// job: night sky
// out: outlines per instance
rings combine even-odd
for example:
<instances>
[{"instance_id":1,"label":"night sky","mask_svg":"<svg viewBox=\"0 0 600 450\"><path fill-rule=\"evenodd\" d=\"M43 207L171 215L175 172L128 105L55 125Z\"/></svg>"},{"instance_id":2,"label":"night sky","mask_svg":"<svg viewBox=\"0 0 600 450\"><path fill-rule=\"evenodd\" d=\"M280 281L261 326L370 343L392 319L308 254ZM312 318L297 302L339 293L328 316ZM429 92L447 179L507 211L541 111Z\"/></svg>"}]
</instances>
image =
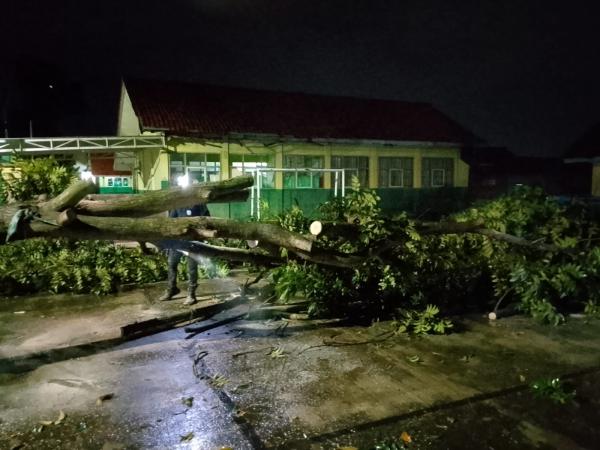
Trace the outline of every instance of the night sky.
<instances>
[{"instance_id":1,"label":"night sky","mask_svg":"<svg viewBox=\"0 0 600 450\"><path fill-rule=\"evenodd\" d=\"M119 81L121 75L184 80L267 89L430 102L491 144L525 155L560 155L585 129L600 120L600 18L595 2L562 1L558 6L547 1L423 0L406 1L300 0L113 0L95 1L73 0L9 0L0 17L3 39L3 56L0 60L1 101L6 105L7 93L20 91L8 98L11 108L21 108L21 123L26 104L35 104L38 110L49 110L51 114L35 113L34 131L48 129L64 134L115 134ZM21 130L23 124L11 123L8 131Z\"/></svg>"}]
</instances>

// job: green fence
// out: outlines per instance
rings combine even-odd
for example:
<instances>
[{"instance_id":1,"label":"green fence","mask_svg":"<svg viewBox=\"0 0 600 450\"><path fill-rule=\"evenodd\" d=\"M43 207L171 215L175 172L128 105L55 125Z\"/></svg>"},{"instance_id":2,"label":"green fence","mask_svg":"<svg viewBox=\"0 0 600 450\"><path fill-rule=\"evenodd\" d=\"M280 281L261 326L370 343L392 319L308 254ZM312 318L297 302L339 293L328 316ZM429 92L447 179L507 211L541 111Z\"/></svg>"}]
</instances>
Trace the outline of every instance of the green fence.
<instances>
[{"instance_id":1,"label":"green fence","mask_svg":"<svg viewBox=\"0 0 600 450\"><path fill-rule=\"evenodd\" d=\"M467 188L407 189L389 188L375 190L381 198L381 208L387 215L407 211L411 216L434 217L458 211L465 208L467 204ZM295 205L299 206L308 217L318 217L318 206L333 198L333 190L327 189L261 189L261 203L266 210L261 210L263 214L275 215L290 209ZM209 210L214 217L225 217L237 219L246 219L250 217L251 209L250 199L244 203L209 203Z\"/></svg>"},{"instance_id":2,"label":"green fence","mask_svg":"<svg viewBox=\"0 0 600 450\"><path fill-rule=\"evenodd\" d=\"M295 205L301 208L308 217L314 217L318 216L318 207L322 204L334 197L334 191L330 189L271 189L263 188L261 191L260 203L261 207L261 214L277 215L282 212L290 209ZM251 209L251 205L250 200L244 203L232 203L228 204L216 203L209 204L209 209L212 215L218 217L226 217L238 219L246 219L250 217Z\"/></svg>"},{"instance_id":3,"label":"green fence","mask_svg":"<svg viewBox=\"0 0 600 450\"><path fill-rule=\"evenodd\" d=\"M376 190L381 199L380 205L383 211L388 214L392 214L406 211L410 216L432 217L432 218L462 210L467 207L467 188L445 187L447 188L422 188L418 189L406 188L382 188Z\"/></svg>"}]
</instances>

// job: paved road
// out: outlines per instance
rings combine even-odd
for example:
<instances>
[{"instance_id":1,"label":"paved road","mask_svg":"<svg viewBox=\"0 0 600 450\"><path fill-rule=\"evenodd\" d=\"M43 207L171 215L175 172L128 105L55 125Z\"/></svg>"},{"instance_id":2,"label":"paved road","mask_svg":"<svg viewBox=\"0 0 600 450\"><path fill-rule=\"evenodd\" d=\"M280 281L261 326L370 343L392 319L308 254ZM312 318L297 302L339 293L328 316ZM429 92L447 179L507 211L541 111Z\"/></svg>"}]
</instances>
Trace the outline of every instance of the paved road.
<instances>
[{"instance_id":1,"label":"paved road","mask_svg":"<svg viewBox=\"0 0 600 450\"><path fill-rule=\"evenodd\" d=\"M600 322L573 322L558 328L541 327L524 318L516 317L490 324L477 318L464 321L465 332L447 336L433 336L420 339L389 335L385 323L372 327L305 329L303 322L245 321L218 328L187 340L181 328L138 340L95 355L43 365L25 374L0 374L0 449L23 443L24 448L106 448L150 448L245 449L278 448L316 449L352 445L367 449L377 442L399 440L403 431L412 437L411 448L435 449L448 448L595 448L600 439L600 376ZM577 374L565 380L578 390L574 401L562 406L532 396L528 384L534 379ZM67 418L40 430L40 421L57 420L62 410ZM113 395L101 402L98 398Z\"/></svg>"}]
</instances>

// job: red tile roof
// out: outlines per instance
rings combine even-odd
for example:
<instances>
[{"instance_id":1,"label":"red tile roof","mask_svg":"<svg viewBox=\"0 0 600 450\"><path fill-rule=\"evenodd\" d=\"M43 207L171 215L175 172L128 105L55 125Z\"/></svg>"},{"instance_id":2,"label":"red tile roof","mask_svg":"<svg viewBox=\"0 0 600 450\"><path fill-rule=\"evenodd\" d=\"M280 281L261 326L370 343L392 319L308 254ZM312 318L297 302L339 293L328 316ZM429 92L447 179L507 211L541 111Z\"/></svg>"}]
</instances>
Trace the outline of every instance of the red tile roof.
<instances>
[{"instance_id":1,"label":"red tile roof","mask_svg":"<svg viewBox=\"0 0 600 450\"><path fill-rule=\"evenodd\" d=\"M600 157L600 122L586 131L567 151L564 158L589 158Z\"/></svg>"},{"instance_id":2,"label":"red tile roof","mask_svg":"<svg viewBox=\"0 0 600 450\"><path fill-rule=\"evenodd\" d=\"M172 135L210 137L224 137L231 134L267 134L304 139L356 139L373 140L443 142L464 144L471 141L475 136L429 104L293 93L289 93L187 83L128 79L125 85L143 130L163 130Z\"/></svg>"}]
</instances>

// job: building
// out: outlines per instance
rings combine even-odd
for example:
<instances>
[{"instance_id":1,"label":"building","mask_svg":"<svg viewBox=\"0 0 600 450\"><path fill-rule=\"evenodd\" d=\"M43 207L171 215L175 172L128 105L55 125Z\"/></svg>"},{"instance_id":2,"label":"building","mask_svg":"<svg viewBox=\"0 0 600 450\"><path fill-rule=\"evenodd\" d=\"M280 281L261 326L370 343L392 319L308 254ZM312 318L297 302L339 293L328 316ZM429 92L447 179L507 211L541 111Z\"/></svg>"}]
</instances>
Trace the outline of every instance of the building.
<instances>
[{"instance_id":1,"label":"building","mask_svg":"<svg viewBox=\"0 0 600 450\"><path fill-rule=\"evenodd\" d=\"M118 136L166 135L167 149L139 150L128 158L114 158L111 170L110 155L92 159L92 172L101 177L103 188L122 187L126 182L129 189L139 191L165 188L178 177L185 176L197 182L221 180L245 173L253 173L260 181L260 198L277 212L296 203L309 212L349 184L351 176L357 176L363 186L376 189L382 199L382 207L389 211L432 209L447 210L459 206L468 184L469 166L460 158L461 150L473 141L473 135L429 104L266 91L185 83L130 79L122 83L118 123ZM251 211L247 205L211 205L212 214L238 217Z\"/></svg>"},{"instance_id":2,"label":"building","mask_svg":"<svg viewBox=\"0 0 600 450\"><path fill-rule=\"evenodd\" d=\"M386 212L407 211L416 214L427 212L443 213L462 207L469 178L469 166L461 158L461 152L475 140L473 135L429 104L266 91L185 83L131 79L122 83L116 136L94 137L0 138L0 157L9 158L15 151L23 155L54 155L57 159L83 167L97 178L101 193L130 193L167 188L182 177L192 182L218 181L249 172L256 177L252 200L244 204L210 204L210 211L214 216L247 217L262 210L259 206L268 205L270 212L277 213L297 204L311 215L321 203L336 195L343 195L355 175L363 186L376 189L382 199L381 206Z\"/></svg>"},{"instance_id":3,"label":"building","mask_svg":"<svg viewBox=\"0 0 600 450\"><path fill-rule=\"evenodd\" d=\"M595 197L600 197L600 123L598 123L581 136L567 151L564 156L564 160L567 165L578 169L581 174L579 178L584 187L586 194Z\"/></svg>"},{"instance_id":4,"label":"building","mask_svg":"<svg viewBox=\"0 0 600 450\"><path fill-rule=\"evenodd\" d=\"M509 192L513 187L518 185L537 186L543 188L547 194L565 196L581 195L587 193L587 184L582 178L581 166L565 164L562 158L544 157L531 157L515 155L506 149L499 147L478 147L464 150L462 157L470 166L469 193L469 199L490 199Z\"/></svg>"}]
</instances>

